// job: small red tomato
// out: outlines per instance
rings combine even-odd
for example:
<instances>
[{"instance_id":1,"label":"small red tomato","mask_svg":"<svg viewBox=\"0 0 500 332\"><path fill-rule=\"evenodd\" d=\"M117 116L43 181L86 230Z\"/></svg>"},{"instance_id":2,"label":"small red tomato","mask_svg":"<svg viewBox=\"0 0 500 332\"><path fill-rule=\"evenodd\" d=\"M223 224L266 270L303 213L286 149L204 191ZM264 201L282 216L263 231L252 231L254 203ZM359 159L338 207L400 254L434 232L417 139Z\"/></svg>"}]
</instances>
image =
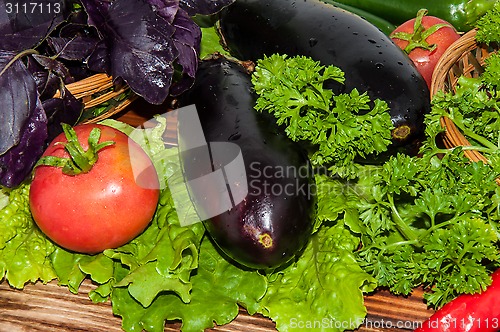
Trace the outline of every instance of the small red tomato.
<instances>
[{"instance_id":1,"label":"small red tomato","mask_svg":"<svg viewBox=\"0 0 500 332\"><path fill-rule=\"evenodd\" d=\"M109 126L90 124L84 124L73 127L64 125L65 132L54 139L47 148L42 157L43 162L35 168L30 190L30 207L34 220L42 231L53 241L64 248L77 252L93 254L125 244L141 233L149 224L155 212L159 197L159 184L158 176L150 158L138 144L130 140L127 135ZM77 156L71 164L68 151L77 149L85 156ZM141 185L137 184L134 175L141 169ZM92 154L93 149L99 150Z\"/></svg>"},{"instance_id":2,"label":"small red tomato","mask_svg":"<svg viewBox=\"0 0 500 332\"><path fill-rule=\"evenodd\" d=\"M430 89L433 72L438 61L448 47L461 36L452 25L446 21L437 17L431 16L426 16L427 10L422 8L414 18L405 22L396 28L390 35L395 44L405 51L413 62L425 80Z\"/></svg>"}]
</instances>

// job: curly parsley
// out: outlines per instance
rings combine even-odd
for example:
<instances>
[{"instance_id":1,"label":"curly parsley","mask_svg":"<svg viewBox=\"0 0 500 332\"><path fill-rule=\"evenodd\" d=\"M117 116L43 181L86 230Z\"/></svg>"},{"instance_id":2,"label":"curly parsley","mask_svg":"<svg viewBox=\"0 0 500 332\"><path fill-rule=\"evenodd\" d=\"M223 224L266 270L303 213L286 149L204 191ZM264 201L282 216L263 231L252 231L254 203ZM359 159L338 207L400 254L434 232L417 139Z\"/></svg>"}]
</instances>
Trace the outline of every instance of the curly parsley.
<instances>
[{"instance_id":1,"label":"curly parsley","mask_svg":"<svg viewBox=\"0 0 500 332\"><path fill-rule=\"evenodd\" d=\"M355 89L348 93L336 95L330 89L323 87L330 79L340 83L344 83L344 73L336 66L323 66L318 62L303 56L290 57L276 54L258 61L252 80L255 90L259 96L256 105L257 111L266 111L276 116L278 124L286 126L286 134L295 141L308 141L314 146L310 159L314 165L326 165L333 171L346 175L353 173L354 160L386 151L391 141L391 131L393 127L386 102L378 99L372 102L366 93L361 93Z\"/></svg>"},{"instance_id":2,"label":"curly parsley","mask_svg":"<svg viewBox=\"0 0 500 332\"><path fill-rule=\"evenodd\" d=\"M371 185L356 188L359 200L355 203L359 210L363 247L358 253L361 266L378 280L380 285L390 288L395 294L409 294L415 287L423 286L429 290L425 297L430 305L438 307L462 293L474 293L486 288L491 281L489 276L494 266L498 266L499 259L497 226L500 219L497 202L500 198L500 191L495 182L496 175L489 166L482 163L470 163L458 149L446 154L443 158L427 155L421 158L400 155L393 157L377 172L370 175Z\"/></svg>"},{"instance_id":3,"label":"curly parsley","mask_svg":"<svg viewBox=\"0 0 500 332\"><path fill-rule=\"evenodd\" d=\"M488 44L500 41L500 4L497 0L490 9L482 16L476 21L475 26L478 30L476 35L476 39L481 42Z\"/></svg>"}]
</instances>

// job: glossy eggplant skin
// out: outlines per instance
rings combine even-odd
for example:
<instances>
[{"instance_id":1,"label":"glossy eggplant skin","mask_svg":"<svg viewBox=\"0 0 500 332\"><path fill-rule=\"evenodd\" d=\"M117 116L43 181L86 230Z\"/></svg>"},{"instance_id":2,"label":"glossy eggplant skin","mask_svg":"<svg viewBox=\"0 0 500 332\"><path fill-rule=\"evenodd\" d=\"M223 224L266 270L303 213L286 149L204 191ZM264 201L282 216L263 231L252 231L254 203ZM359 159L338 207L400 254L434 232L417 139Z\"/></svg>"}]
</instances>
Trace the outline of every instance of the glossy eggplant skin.
<instances>
[{"instance_id":1,"label":"glossy eggplant skin","mask_svg":"<svg viewBox=\"0 0 500 332\"><path fill-rule=\"evenodd\" d=\"M430 109L430 95L424 80L406 54L399 49L388 36L366 20L354 14L318 0L237 0L220 14L220 32L230 52L240 59L256 61L261 58L276 53L292 56L299 55L309 56L325 65L335 65L345 72L345 85L330 86L337 93L350 91L356 87L361 93L366 91L372 99L377 98L384 100L388 103L392 120L395 127L393 131L393 146L403 146L413 142L424 133L424 116Z\"/></svg>"},{"instance_id":2,"label":"glossy eggplant skin","mask_svg":"<svg viewBox=\"0 0 500 332\"><path fill-rule=\"evenodd\" d=\"M223 252L237 263L253 269L271 269L281 266L294 258L306 246L312 230L316 205L314 175L306 153L298 144L290 140L276 124L274 119L268 113L259 113L253 109L257 97L252 88L251 77L241 64L223 58L201 61L192 89L180 97L180 105L185 106L195 104L204 134L207 142L229 142L237 144L241 151L245 168L248 187L248 193L242 202L234 205L231 209L204 222L208 233ZM182 161L184 165L197 163L192 158L184 156Z\"/></svg>"}]
</instances>

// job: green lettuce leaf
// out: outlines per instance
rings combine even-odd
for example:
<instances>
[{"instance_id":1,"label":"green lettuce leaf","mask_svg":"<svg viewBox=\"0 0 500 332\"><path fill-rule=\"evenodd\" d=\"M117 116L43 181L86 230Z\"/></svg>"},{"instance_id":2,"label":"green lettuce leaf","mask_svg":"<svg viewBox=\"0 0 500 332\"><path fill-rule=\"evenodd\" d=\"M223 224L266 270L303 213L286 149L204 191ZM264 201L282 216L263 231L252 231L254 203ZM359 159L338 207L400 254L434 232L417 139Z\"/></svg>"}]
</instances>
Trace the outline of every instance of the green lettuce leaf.
<instances>
[{"instance_id":1,"label":"green lettuce leaf","mask_svg":"<svg viewBox=\"0 0 500 332\"><path fill-rule=\"evenodd\" d=\"M52 265L57 274L58 282L59 286L66 286L73 293L77 293L82 282L89 276L91 280L98 284L103 284L111 281L113 277L113 261L102 254L94 255L88 255L70 252L62 248L57 247L51 256ZM101 302L108 299L109 293L101 300Z\"/></svg>"},{"instance_id":2,"label":"green lettuce leaf","mask_svg":"<svg viewBox=\"0 0 500 332\"><path fill-rule=\"evenodd\" d=\"M200 46L199 58L202 59L209 57L215 53L218 53L223 55L230 56L230 54L222 45L221 38L218 32L218 19L217 15L198 15L193 16L193 19L200 28L202 35Z\"/></svg>"},{"instance_id":3,"label":"green lettuce leaf","mask_svg":"<svg viewBox=\"0 0 500 332\"><path fill-rule=\"evenodd\" d=\"M133 300L123 288L116 289L113 295L113 306L115 314L122 316L123 320L123 326L126 331L163 331L164 320L182 320L182 331L203 331L214 326L214 323L221 325L231 322L238 314L238 305L244 306L250 313L255 313L259 305L259 301L265 293L267 285L265 277L254 271L244 271L225 260L217 251L209 240L205 238L200 248L199 267L193 274L191 278L192 288L190 300L187 304L177 294L170 292L164 292L158 295L152 303L146 307Z\"/></svg>"},{"instance_id":4,"label":"green lettuce leaf","mask_svg":"<svg viewBox=\"0 0 500 332\"><path fill-rule=\"evenodd\" d=\"M34 222L29 209L29 185L24 184L16 188L8 191L4 191L4 195L9 197L8 203L0 211L0 280L5 278L12 287L22 289L26 283L40 281L46 283L56 278L56 274L48 257L53 252L55 248L54 244L44 236Z\"/></svg>"},{"instance_id":5,"label":"green lettuce leaf","mask_svg":"<svg viewBox=\"0 0 500 332\"><path fill-rule=\"evenodd\" d=\"M285 269L269 276L269 284L267 293L260 303L259 312L275 321L279 331L299 331L312 328L319 330L342 331L359 327L366 315L366 309L363 303L363 293L373 291L377 285L375 279L363 271L359 266L353 253L359 243L359 238L351 234L341 222L332 226L324 224L312 238L305 251L298 261Z\"/></svg>"},{"instance_id":6,"label":"green lettuce leaf","mask_svg":"<svg viewBox=\"0 0 500 332\"><path fill-rule=\"evenodd\" d=\"M230 55L222 46L220 41L220 37L217 32L216 28L212 26L213 27L201 27L202 35L202 39L200 49L200 53L199 58L203 59L215 53L219 53L225 55Z\"/></svg>"},{"instance_id":7,"label":"green lettuce leaf","mask_svg":"<svg viewBox=\"0 0 500 332\"><path fill-rule=\"evenodd\" d=\"M163 291L175 292L185 302L189 302L191 286L190 280L191 272L198 267L198 250L205 230L203 225L199 223L186 227L181 227L169 193L166 189L162 194L157 212L154 218L153 223L143 234L126 245L113 250L107 250L103 253L114 260L118 260L124 265L129 267L130 271L123 279L119 280L115 287L127 287L131 296L145 307L149 306L158 294Z\"/></svg>"}]
</instances>

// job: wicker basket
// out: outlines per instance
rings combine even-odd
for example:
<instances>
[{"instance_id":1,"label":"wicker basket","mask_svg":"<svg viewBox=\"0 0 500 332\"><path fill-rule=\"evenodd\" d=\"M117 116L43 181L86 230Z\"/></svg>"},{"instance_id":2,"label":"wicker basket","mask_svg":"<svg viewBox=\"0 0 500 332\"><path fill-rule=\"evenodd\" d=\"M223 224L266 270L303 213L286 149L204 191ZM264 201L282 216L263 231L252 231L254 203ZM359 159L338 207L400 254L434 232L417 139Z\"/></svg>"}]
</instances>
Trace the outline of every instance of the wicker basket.
<instances>
[{"instance_id":1,"label":"wicker basket","mask_svg":"<svg viewBox=\"0 0 500 332\"><path fill-rule=\"evenodd\" d=\"M483 72L484 61L490 53L496 50L483 44L478 43L475 38L476 34L476 30L470 30L461 37L447 49L437 64L432 77L431 90L431 96L435 95L438 91L442 90L446 92L454 91L459 77L463 75L467 77L476 77ZM445 130L443 142L446 147L451 148L458 146L471 146L471 144L450 119L446 117L441 117L441 123ZM476 150L464 150L466 157L475 162L480 161L487 163L487 158Z\"/></svg>"},{"instance_id":2,"label":"wicker basket","mask_svg":"<svg viewBox=\"0 0 500 332\"><path fill-rule=\"evenodd\" d=\"M137 97L126 84L118 84L114 83L112 78L105 74L96 74L79 81L66 85L66 87L75 97L84 103L84 113L80 122L87 123L94 123L110 117L120 112L133 102ZM59 92L53 97L60 97Z\"/></svg>"}]
</instances>

